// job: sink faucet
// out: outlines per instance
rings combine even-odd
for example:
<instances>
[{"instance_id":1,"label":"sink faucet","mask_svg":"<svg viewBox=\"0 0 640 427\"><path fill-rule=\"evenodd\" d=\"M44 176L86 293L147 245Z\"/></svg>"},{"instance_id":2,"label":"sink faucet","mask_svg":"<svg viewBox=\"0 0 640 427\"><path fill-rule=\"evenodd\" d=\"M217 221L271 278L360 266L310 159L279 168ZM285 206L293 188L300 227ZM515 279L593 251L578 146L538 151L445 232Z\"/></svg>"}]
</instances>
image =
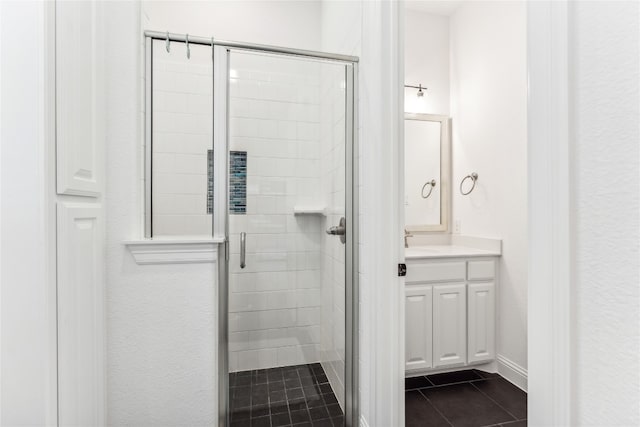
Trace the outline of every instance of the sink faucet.
<instances>
[{"instance_id":1,"label":"sink faucet","mask_svg":"<svg viewBox=\"0 0 640 427\"><path fill-rule=\"evenodd\" d=\"M408 242L408 237L413 237L413 236L406 228L404 231L404 238L405 248L407 248L409 247Z\"/></svg>"}]
</instances>

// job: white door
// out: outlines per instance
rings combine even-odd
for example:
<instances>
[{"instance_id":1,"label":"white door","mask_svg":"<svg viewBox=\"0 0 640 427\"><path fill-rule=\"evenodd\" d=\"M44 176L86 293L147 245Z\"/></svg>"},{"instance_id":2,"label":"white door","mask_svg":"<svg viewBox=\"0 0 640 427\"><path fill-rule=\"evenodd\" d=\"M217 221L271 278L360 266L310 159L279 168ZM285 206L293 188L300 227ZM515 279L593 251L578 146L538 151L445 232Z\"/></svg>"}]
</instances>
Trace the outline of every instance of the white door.
<instances>
[{"instance_id":1,"label":"white door","mask_svg":"<svg viewBox=\"0 0 640 427\"><path fill-rule=\"evenodd\" d=\"M441 367L453 365L463 365L466 361L466 305L465 284L448 284L433 286L433 361L434 367Z\"/></svg>"},{"instance_id":2,"label":"white door","mask_svg":"<svg viewBox=\"0 0 640 427\"><path fill-rule=\"evenodd\" d=\"M473 362L493 359L495 351L495 284L492 282L488 283L472 283L468 285L468 362Z\"/></svg>"},{"instance_id":3,"label":"white door","mask_svg":"<svg viewBox=\"0 0 640 427\"><path fill-rule=\"evenodd\" d=\"M405 369L408 371L428 368L432 367L432 286L414 286L408 285L405 291L405 329L406 333L405 342Z\"/></svg>"}]
</instances>

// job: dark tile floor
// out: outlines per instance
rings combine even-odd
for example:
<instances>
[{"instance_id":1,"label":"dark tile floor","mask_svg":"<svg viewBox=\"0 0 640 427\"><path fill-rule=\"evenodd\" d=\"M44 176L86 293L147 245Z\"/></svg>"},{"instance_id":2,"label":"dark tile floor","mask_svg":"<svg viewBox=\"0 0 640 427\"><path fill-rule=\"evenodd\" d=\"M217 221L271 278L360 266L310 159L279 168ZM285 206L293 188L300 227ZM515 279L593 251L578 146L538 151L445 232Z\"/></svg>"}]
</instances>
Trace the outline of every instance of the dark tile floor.
<instances>
[{"instance_id":1,"label":"dark tile floor","mask_svg":"<svg viewBox=\"0 0 640 427\"><path fill-rule=\"evenodd\" d=\"M527 394L497 374L486 373L478 370L468 370L437 374L405 379L405 415L406 427L422 426L427 427L451 426L456 427L482 427L487 426L526 427L527 403Z\"/></svg>"},{"instance_id":2,"label":"dark tile floor","mask_svg":"<svg viewBox=\"0 0 640 427\"><path fill-rule=\"evenodd\" d=\"M254 427L258 426L275 427L281 426L312 427L343 427L344 416L323 369L320 364L310 364L260 370L238 372L229 374L230 392L230 426Z\"/></svg>"}]
</instances>

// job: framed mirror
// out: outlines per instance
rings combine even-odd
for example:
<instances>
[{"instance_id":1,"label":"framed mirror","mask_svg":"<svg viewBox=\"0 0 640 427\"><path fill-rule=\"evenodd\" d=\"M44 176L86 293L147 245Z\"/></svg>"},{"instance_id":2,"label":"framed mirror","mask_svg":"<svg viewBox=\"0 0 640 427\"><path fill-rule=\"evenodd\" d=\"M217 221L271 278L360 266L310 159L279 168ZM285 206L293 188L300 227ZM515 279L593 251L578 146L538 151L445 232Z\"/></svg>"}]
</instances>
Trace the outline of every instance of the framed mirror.
<instances>
[{"instance_id":1,"label":"framed mirror","mask_svg":"<svg viewBox=\"0 0 640 427\"><path fill-rule=\"evenodd\" d=\"M435 231L448 232L449 222L451 157L451 119L444 115L405 113L405 187L405 228L409 231L428 232Z\"/></svg>"}]
</instances>

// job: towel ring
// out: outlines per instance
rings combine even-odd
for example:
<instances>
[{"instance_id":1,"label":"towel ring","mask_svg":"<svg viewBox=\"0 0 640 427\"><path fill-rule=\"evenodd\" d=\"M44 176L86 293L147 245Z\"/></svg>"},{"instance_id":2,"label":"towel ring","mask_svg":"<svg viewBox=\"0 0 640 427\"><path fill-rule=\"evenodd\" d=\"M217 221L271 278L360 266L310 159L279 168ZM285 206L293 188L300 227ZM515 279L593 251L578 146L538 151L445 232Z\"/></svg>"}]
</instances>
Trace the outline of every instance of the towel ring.
<instances>
[{"instance_id":1,"label":"towel ring","mask_svg":"<svg viewBox=\"0 0 640 427\"><path fill-rule=\"evenodd\" d=\"M436 185L436 183L435 179L430 180L432 181L427 181L423 186L421 192L421 194L422 198L427 199L431 194L433 190ZM424 190L427 185L429 185L431 186L427 195L424 194Z\"/></svg>"},{"instance_id":2,"label":"towel ring","mask_svg":"<svg viewBox=\"0 0 640 427\"><path fill-rule=\"evenodd\" d=\"M185 39L186 46L186 50L187 58L190 59L190 53L189 40L189 36L190 35L186 34Z\"/></svg>"},{"instance_id":3,"label":"towel ring","mask_svg":"<svg viewBox=\"0 0 640 427\"><path fill-rule=\"evenodd\" d=\"M478 178L478 174L474 172L464 177L460 184L460 191L462 195L467 195L471 193L474 189ZM464 182L468 179L471 179L473 183L471 188L466 192L463 191L463 186Z\"/></svg>"},{"instance_id":4,"label":"towel ring","mask_svg":"<svg viewBox=\"0 0 640 427\"><path fill-rule=\"evenodd\" d=\"M170 40L169 33L167 30L166 35L166 49L167 53L170 53Z\"/></svg>"}]
</instances>

